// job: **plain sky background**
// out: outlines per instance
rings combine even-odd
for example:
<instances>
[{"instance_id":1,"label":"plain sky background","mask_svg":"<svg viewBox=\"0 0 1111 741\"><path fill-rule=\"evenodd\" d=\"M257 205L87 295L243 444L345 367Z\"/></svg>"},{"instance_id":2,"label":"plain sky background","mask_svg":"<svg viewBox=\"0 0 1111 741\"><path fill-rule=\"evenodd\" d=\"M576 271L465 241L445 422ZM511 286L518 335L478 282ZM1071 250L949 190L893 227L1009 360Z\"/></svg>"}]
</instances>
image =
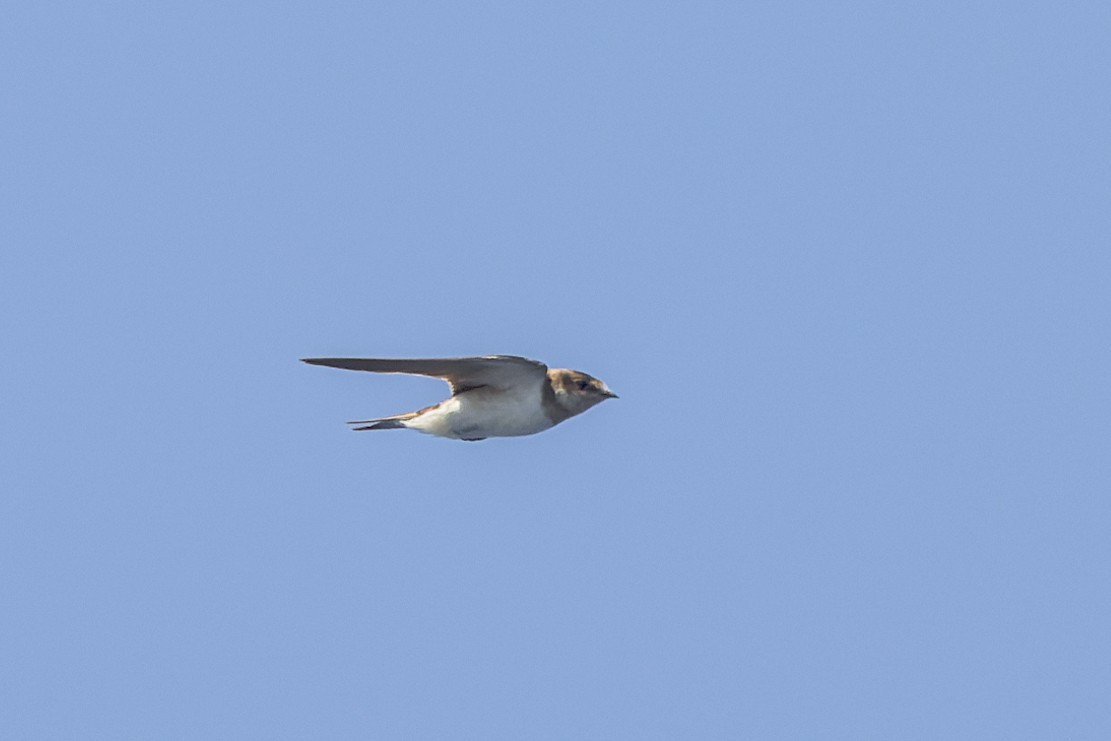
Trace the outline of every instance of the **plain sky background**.
<instances>
[{"instance_id":1,"label":"plain sky background","mask_svg":"<svg viewBox=\"0 0 1111 741\"><path fill-rule=\"evenodd\" d=\"M0 737L14 739L1111 739L1111 215L1111 5L1100 3L213 3L9 3L0 22L0 313ZM448 356L514 353L598 375L622 396L539 436L464 444L408 432L350 433L342 421L405 411L444 398L440 381L303 366L303 356Z\"/></svg>"}]
</instances>

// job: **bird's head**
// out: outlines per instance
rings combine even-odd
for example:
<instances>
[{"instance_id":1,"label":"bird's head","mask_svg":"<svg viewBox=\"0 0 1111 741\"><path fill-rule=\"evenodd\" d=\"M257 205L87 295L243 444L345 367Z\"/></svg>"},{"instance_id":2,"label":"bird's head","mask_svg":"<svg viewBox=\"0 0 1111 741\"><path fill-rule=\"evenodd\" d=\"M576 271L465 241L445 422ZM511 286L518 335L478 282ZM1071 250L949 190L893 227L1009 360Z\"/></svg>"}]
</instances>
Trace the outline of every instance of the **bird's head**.
<instances>
[{"instance_id":1,"label":"bird's head","mask_svg":"<svg viewBox=\"0 0 1111 741\"><path fill-rule=\"evenodd\" d=\"M582 413L597 404L609 398L618 398L603 381L582 372L568 369L552 369L548 371L548 376L557 401L571 416Z\"/></svg>"}]
</instances>

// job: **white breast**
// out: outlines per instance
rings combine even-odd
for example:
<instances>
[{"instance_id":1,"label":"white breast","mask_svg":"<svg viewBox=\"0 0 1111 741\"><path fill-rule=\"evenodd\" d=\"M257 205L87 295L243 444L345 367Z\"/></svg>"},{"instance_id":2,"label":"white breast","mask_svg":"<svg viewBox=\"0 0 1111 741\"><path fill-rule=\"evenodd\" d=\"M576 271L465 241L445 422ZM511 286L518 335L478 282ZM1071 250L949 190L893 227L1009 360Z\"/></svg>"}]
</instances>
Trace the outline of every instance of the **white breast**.
<instances>
[{"instance_id":1,"label":"white breast","mask_svg":"<svg viewBox=\"0 0 1111 741\"><path fill-rule=\"evenodd\" d=\"M509 391L489 389L476 389L447 400L435 408L407 422L405 426L430 434L457 439L528 435L543 431L554 425L542 408L540 390L538 386L534 388Z\"/></svg>"}]
</instances>

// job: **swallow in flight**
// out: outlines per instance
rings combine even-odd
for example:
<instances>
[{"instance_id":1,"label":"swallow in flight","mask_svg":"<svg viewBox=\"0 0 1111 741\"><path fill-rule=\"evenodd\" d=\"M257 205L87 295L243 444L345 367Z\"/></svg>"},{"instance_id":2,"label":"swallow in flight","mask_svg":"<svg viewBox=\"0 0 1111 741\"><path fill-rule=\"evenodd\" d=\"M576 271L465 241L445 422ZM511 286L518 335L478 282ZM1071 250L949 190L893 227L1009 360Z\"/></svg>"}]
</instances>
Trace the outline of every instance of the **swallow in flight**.
<instances>
[{"instance_id":1,"label":"swallow in flight","mask_svg":"<svg viewBox=\"0 0 1111 741\"><path fill-rule=\"evenodd\" d=\"M410 429L437 436L472 441L493 437L524 436L544 431L616 395L600 380L582 372L568 369L551 369L537 361L515 356L494 355L477 357L429 359L305 358L302 362L344 369L383 373L401 373L437 377L449 382L452 396L435 405L411 412L349 423L357 430Z\"/></svg>"}]
</instances>

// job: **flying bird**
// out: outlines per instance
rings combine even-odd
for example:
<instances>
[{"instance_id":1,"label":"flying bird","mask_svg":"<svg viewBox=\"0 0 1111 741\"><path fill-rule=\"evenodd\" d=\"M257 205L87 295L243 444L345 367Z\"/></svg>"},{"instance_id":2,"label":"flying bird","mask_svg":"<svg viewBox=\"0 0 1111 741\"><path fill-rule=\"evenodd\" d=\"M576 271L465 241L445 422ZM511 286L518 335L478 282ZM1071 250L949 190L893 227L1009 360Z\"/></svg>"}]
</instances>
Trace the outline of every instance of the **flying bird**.
<instances>
[{"instance_id":1,"label":"flying bird","mask_svg":"<svg viewBox=\"0 0 1111 741\"><path fill-rule=\"evenodd\" d=\"M369 372L414 374L441 378L450 384L452 396L438 404L411 412L373 419L349 422L355 430L412 429L428 434L474 442L490 437L524 436L541 432L608 399L618 397L602 381L582 372L568 369L549 369L544 363L516 356L495 355L477 357L429 359L305 358L304 363Z\"/></svg>"}]
</instances>

